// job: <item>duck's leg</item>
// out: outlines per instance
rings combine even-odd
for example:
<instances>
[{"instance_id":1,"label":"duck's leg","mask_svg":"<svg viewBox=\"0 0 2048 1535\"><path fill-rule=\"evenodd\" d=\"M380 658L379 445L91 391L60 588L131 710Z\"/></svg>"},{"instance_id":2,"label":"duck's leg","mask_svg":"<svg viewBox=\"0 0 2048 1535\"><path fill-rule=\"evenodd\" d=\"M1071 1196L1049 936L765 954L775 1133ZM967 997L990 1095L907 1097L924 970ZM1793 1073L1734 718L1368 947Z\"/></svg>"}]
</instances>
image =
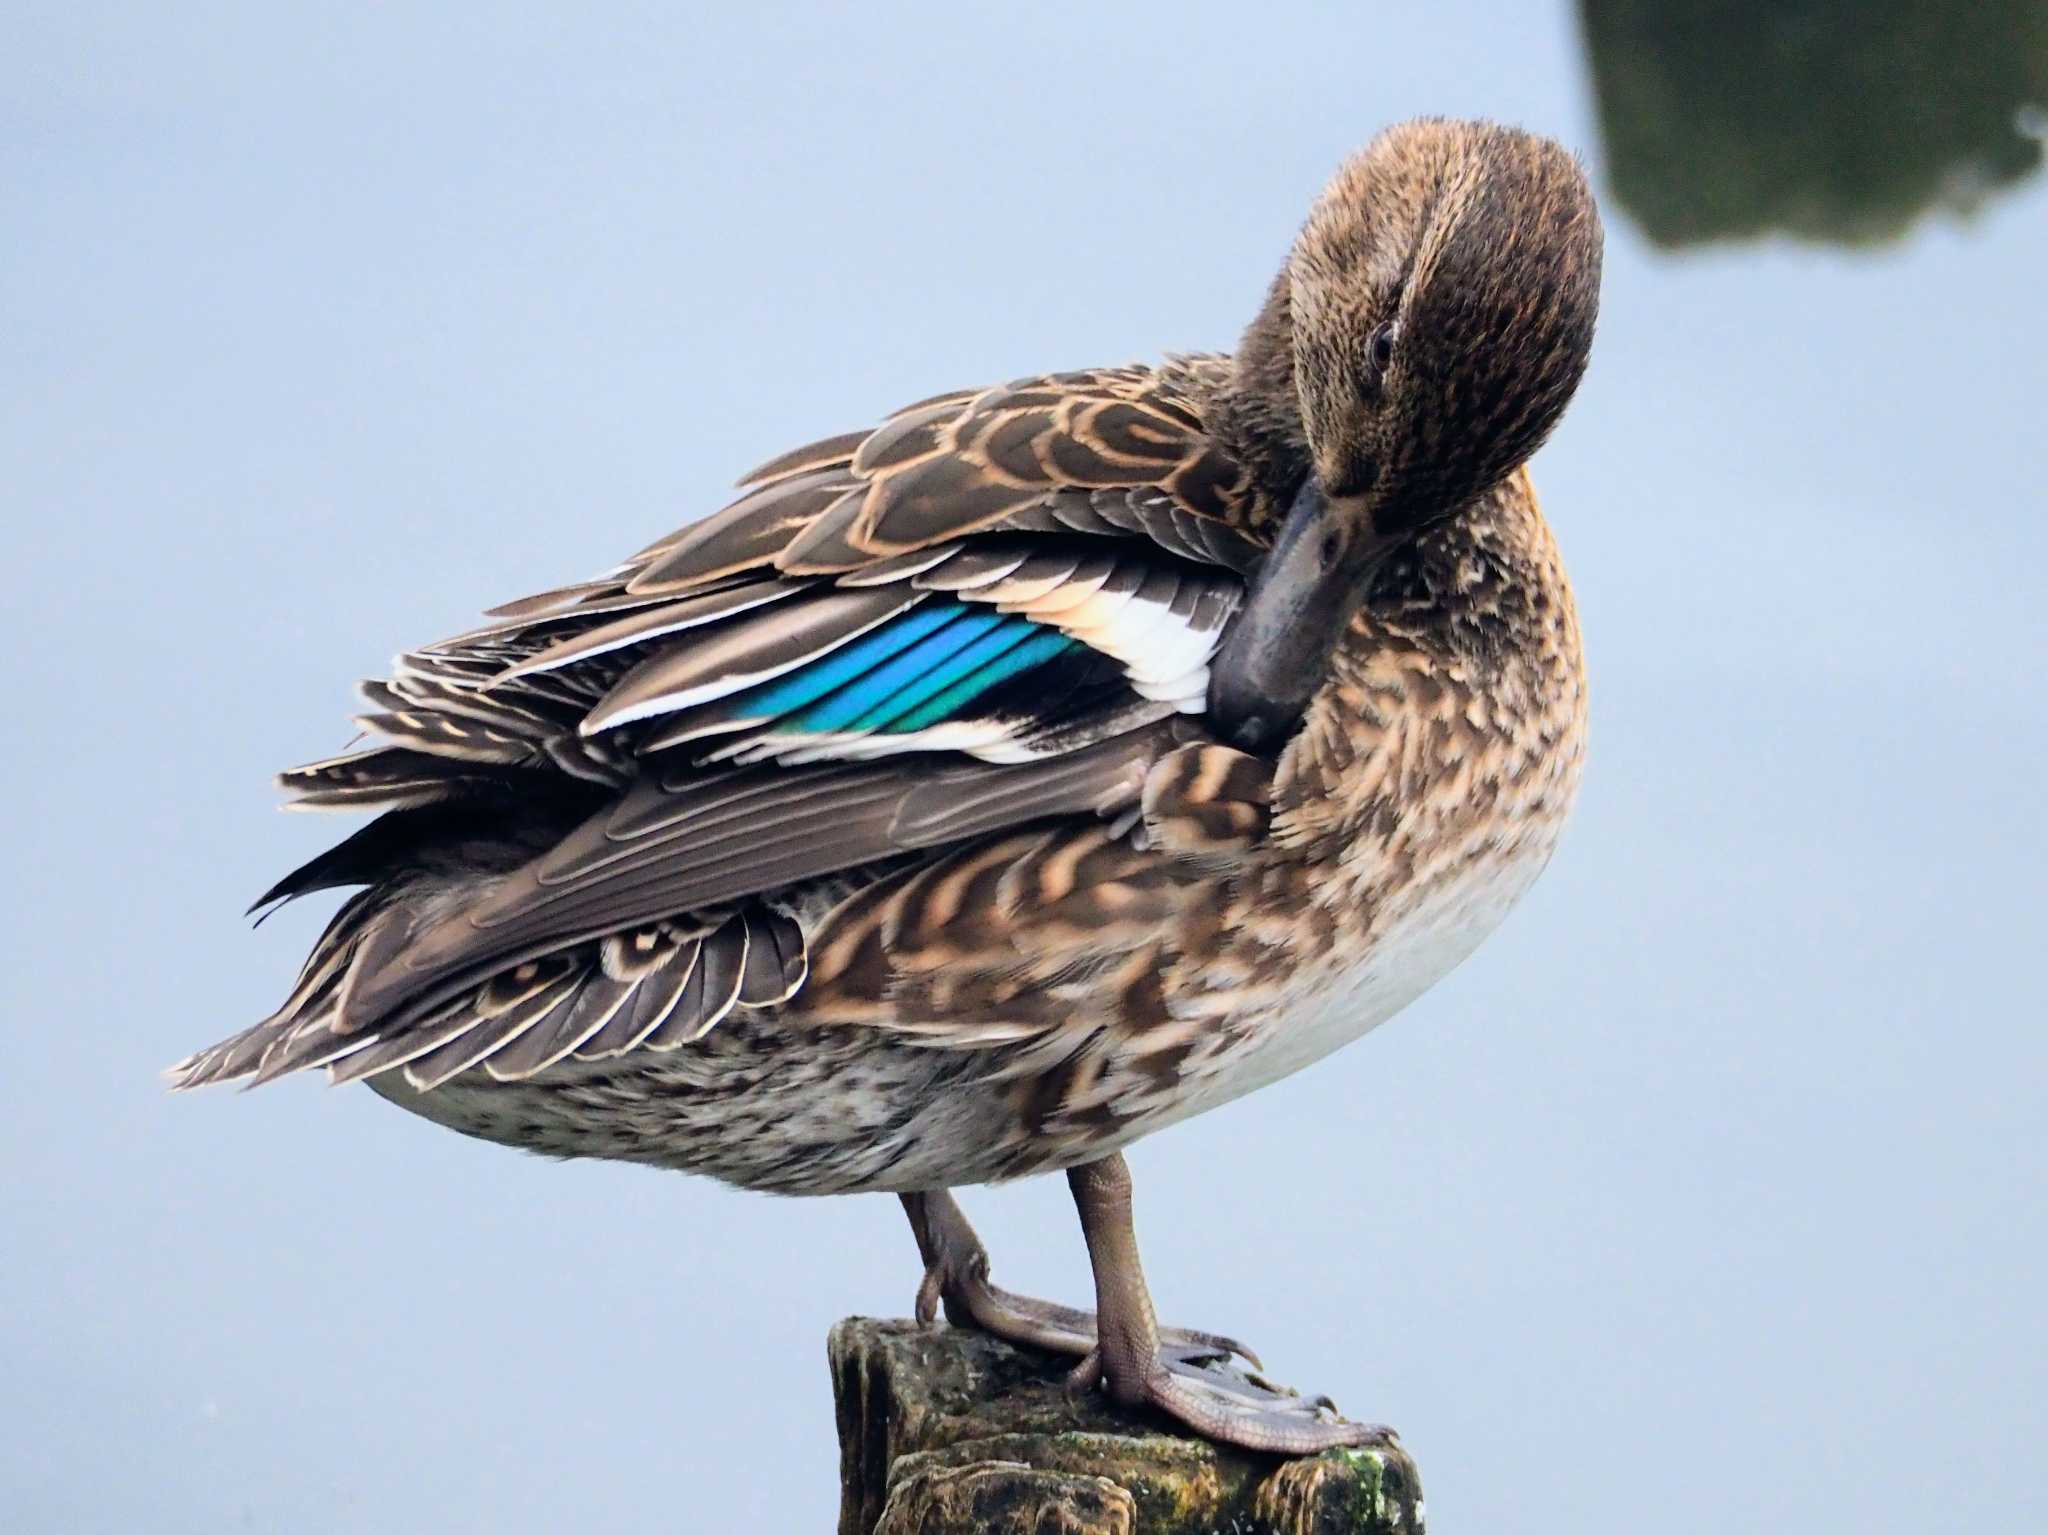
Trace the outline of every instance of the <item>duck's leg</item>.
<instances>
[{"instance_id":1,"label":"duck's leg","mask_svg":"<svg viewBox=\"0 0 2048 1535\"><path fill-rule=\"evenodd\" d=\"M1113 1398L1126 1405L1150 1403L1208 1439L1278 1454L1309 1454L1340 1445L1384 1444L1394 1439L1391 1429L1341 1420L1328 1398L1306 1398L1238 1377L1198 1367L1202 1354L1192 1354L1159 1329L1141 1266L1133 1224L1130 1174L1120 1154L1070 1170L1068 1175L1096 1281L1098 1348L1086 1355L1074 1375L1078 1383L1102 1382Z\"/></svg>"},{"instance_id":2,"label":"duck's leg","mask_svg":"<svg viewBox=\"0 0 2048 1535\"><path fill-rule=\"evenodd\" d=\"M1009 1341L1083 1358L1096 1352L1097 1326L1094 1313L1008 1292L990 1283L988 1254L959 1205L946 1190L900 1195L926 1268L914 1309L920 1323L934 1323L942 1307L949 1322L957 1326L974 1326ZM1257 1366L1257 1359L1242 1345L1219 1335L1171 1329L1165 1335L1171 1346L1184 1350L1190 1358L1224 1358L1237 1354Z\"/></svg>"}]
</instances>

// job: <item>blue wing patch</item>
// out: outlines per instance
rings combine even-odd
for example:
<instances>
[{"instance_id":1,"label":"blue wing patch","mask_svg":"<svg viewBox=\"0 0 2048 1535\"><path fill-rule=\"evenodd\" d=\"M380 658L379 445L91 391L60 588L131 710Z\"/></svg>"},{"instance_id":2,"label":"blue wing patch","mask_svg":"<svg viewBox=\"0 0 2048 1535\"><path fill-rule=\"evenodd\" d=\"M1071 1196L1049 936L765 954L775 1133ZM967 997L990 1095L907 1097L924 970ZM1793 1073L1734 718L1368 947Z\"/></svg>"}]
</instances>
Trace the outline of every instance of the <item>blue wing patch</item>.
<instances>
[{"instance_id":1,"label":"blue wing patch","mask_svg":"<svg viewBox=\"0 0 2048 1535\"><path fill-rule=\"evenodd\" d=\"M783 677L737 692L722 708L732 720L774 720L775 734L845 732L913 733L960 718L974 702L1004 682L1051 661L1080 643L1051 626L955 600L932 600Z\"/></svg>"},{"instance_id":2,"label":"blue wing patch","mask_svg":"<svg viewBox=\"0 0 2048 1535\"><path fill-rule=\"evenodd\" d=\"M646 722L634 748L644 754L688 747L706 760L799 762L907 751L961 751L990 760L1019 760L1064 750L1179 712L1199 712L1206 700L1208 660L1242 593L1237 577L1152 558L1108 559L1092 546L1020 542L973 547L878 582L809 586L712 616L685 639L658 614L635 617L630 636L613 624L553 646L521 673L561 670L629 645L638 646L578 728L586 736Z\"/></svg>"}]
</instances>

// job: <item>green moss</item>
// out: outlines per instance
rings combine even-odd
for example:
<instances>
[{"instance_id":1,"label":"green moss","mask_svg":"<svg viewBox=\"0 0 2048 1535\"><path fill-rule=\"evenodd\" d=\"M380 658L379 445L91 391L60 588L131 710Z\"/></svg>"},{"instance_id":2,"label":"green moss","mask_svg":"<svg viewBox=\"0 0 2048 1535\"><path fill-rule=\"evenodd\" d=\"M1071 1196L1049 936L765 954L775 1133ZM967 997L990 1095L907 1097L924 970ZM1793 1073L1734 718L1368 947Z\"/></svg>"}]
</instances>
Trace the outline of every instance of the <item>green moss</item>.
<instances>
[{"instance_id":1,"label":"green moss","mask_svg":"<svg viewBox=\"0 0 2048 1535\"><path fill-rule=\"evenodd\" d=\"M1369 1449L1341 1448L1330 1453L1352 1467L1354 1479L1351 1514L1353 1522L1358 1529L1375 1531L1382 1528L1386 1515L1383 1493L1386 1465L1384 1457Z\"/></svg>"}]
</instances>

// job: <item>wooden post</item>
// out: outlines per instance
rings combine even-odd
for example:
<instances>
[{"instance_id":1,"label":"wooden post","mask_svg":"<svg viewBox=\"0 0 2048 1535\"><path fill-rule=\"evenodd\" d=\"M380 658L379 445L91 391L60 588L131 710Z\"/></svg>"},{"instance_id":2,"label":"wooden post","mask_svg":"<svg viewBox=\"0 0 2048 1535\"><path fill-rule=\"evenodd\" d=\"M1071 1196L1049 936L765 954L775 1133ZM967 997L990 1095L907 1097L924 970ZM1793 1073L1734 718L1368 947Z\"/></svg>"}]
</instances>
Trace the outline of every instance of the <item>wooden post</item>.
<instances>
[{"instance_id":1,"label":"wooden post","mask_svg":"<svg viewBox=\"0 0 2048 1535\"><path fill-rule=\"evenodd\" d=\"M1074 1397L1064 1388L1064 1362L968 1330L853 1317L835 1325L828 1340L841 1446L842 1509L838 1535L1201 1535L1222 1531L1278 1535L1355 1531L1370 1535L1422 1535L1422 1499L1415 1466L1400 1449L1343 1450L1291 1461L1237 1451L1194 1438L1154 1415L1125 1413L1096 1391Z\"/></svg>"}]
</instances>

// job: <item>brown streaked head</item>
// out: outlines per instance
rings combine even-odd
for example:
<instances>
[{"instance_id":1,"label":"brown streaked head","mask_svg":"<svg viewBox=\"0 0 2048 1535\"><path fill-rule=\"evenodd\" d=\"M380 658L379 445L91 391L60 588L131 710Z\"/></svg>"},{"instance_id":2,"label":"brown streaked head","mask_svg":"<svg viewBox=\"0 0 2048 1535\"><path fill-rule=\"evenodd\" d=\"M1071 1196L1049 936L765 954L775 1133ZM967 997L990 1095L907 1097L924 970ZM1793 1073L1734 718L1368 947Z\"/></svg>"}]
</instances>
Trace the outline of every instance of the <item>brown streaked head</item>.
<instances>
[{"instance_id":1,"label":"brown streaked head","mask_svg":"<svg viewBox=\"0 0 2048 1535\"><path fill-rule=\"evenodd\" d=\"M1254 465L1270 482L1297 486L1285 521L1214 669L1209 708L1243 746L1271 746L1294 727L1375 567L1394 546L1454 516L1527 459L1558 421L1587 366L1598 303L1603 234L1591 193L1577 162L1554 141L1489 123L1424 119L1388 129L1342 167L1316 204L1238 357L1236 397L1222 407L1253 455L1282 461Z\"/></svg>"}]
</instances>

